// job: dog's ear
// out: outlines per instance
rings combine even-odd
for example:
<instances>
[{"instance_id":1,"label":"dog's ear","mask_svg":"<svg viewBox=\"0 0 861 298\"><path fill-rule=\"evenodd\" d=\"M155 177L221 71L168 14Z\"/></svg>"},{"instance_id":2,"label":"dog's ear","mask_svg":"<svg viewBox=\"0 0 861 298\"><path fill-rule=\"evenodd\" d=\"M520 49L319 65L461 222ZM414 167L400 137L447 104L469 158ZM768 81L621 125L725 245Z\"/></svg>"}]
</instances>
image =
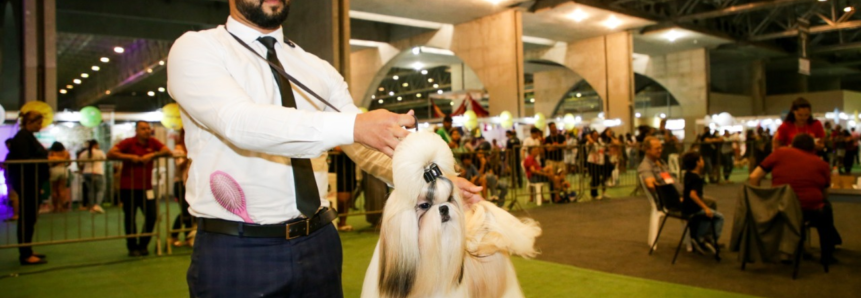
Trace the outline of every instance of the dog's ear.
<instances>
[{"instance_id":1,"label":"dog's ear","mask_svg":"<svg viewBox=\"0 0 861 298\"><path fill-rule=\"evenodd\" d=\"M387 204L384 211L385 216L380 235L380 293L382 297L408 297L415 284L420 258L418 239L418 218L413 208L393 208L402 204ZM398 197L402 193L395 189L388 200L406 200Z\"/></svg>"}]
</instances>

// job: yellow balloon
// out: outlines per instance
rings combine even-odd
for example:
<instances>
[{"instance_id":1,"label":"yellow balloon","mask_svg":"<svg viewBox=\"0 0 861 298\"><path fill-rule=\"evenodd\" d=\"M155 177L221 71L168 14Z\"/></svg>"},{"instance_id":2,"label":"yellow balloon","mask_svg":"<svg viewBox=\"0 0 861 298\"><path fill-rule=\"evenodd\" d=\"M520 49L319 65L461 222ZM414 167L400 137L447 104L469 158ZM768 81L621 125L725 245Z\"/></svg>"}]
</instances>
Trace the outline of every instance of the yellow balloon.
<instances>
[{"instance_id":1,"label":"yellow balloon","mask_svg":"<svg viewBox=\"0 0 861 298\"><path fill-rule=\"evenodd\" d=\"M464 123L465 127L469 130L474 130L478 125L478 120L474 118L473 119L469 119Z\"/></svg>"},{"instance_id":2,"label":"yellow balloon","mask_svg":"<svg viewBox=\"0 0 861 298\"><path fill-rule=\"evenodd\" d=\"M544 114L539 112L540 113L536 113L534 117L535 121L535 127L541 130L542 130L545 128L546 124L546 118Z\"/></svg>"},{"instance_id":3,"label":"yellow balloon","mask_svg":"<svg viewBox=\"0 0 861 298\"><path fill-rule=\"evenodd\" d=\"M576 125L576 120L572 113L568 113L564 115L563 120L565 130L572 130Z\"/></svg>"},{"instance_id":4,"label":"yellow balloon","mask_svg":"<svg viewBox=\"0 0 861 298\"><path fill-rule=\"evenodd\" d=\"M504 122L507 120L512 120L512 114L508 111L502 111L500 115L500 121L501 119L503 123Z\"/></svg>"},{"instance_id":5,"label":"yellow balloon","mask_svg":"<svg viewBox=\"0 0 861 298\"><path fill-rule=\"evenodd\" d=\"M471 110L464 112L464 120L467 121L474 119L478 120L477 119L477 116L475 112Z\"/></svg>"},{"instance_id":6,"label":"yellow balloon","mask_svg":"<svg viewBox=\"0 0 861 298\"><path fill-rule=\"evenodd\" d=\"M20 113L25 114L31 111L37 112L41 114L43 118L43 122L42 127L47 127L53 123L53 110L49 105L44 102L40 101L30 101L21 107Z\"/></svg>"},{"instance_id":7,"label":"yellow balloon","mask_svg":"<svg viewBox=\"0 0 861 298\"><path fill-rule=\"evenodd\" d=\"M513 126L513 120L511 119L507 119L509 120L503 120L501 124L504 129L511 129Z\"/></svg>"},{"instance_id":8,"label":"yellow balloon","mask_svg":"<svg viewBox=\"0 0 861 298\"><path fill-rule=\"evenodd\" d=\"M166 105L162 108L163 116L161 122L166 128L177 131L183 128L182 121L180 115L180 107L175 103L171 103Z\"/></svg>"}]
</instances>

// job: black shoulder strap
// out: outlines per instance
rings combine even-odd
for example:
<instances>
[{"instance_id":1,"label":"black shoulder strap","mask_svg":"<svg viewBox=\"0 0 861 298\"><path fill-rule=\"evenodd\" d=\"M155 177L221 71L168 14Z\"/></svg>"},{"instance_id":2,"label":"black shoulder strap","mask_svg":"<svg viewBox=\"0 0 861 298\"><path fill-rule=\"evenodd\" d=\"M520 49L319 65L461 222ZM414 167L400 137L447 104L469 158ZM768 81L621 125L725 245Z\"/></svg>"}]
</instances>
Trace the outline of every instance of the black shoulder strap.
<instances>
[{"instance_id":1,"label":"black shoulder strap","mask_svg":"<svg viewBox=\"0 0 861 298\"><path fill-rule=\"evenodd\" d=\"M298 86L303 90L314 97L318 100L323 103L337 112L341 111L318 95L305 85L290 75L282 68L278 66L259 54L252 48L235 35L227 30L225 25L225 30L237 41L244 47L269 64L271 68L277 72L283 77L294 84Z\"/></svg>"}]
</instances>

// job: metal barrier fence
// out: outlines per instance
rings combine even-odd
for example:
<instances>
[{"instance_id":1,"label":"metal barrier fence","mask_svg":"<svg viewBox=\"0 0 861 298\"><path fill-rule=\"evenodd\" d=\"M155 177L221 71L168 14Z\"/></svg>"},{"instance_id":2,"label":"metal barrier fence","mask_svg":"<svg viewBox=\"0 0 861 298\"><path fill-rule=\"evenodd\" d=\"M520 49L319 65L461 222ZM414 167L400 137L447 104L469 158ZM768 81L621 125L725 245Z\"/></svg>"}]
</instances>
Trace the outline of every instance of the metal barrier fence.
<instances>
[{"instance_id":1,"label":"metal barrier fence","mask_svg":"<svg viewBox=\"0 0 861 298\"><path fill-rule=\"evenodd\" d=\"M154 229L159 220L163 219L159 211L163 196L168 195L167 186L168 182L167 171L169 158L158 158L146 163L136 163L126 162L126 169L122 168L124 163L113 160L38 160L8 161L1 163L4 173L7 200L13 205L11 214L2 214L4 220L0 225L0 248L24 248L41 245L72 243L118 239L126 239L128 250L144 250L151 239L156 241L157 253L161 254L161 242L158 230ZM139 212L144 216L130 216ZM112 175L116 167L118 175ZM102 171L92 170L99 167Z\"/></svg>"},{"instance_id":2,"label":"metal barrier fence","mask_svg":"<svg viewBox=\"0 0 861 298\"><path fill-rule=\"evenodd\" d=\"M175 183L173 157L153 159L151 176L143 163L124 171L117 160L9 161L0 164L4 169L9 199L17 198L17 220L8 221L8 214L0 214L5 221L0 224L0 249L118 239L127 239L128 247L144 245L153 237L159 254L172 252L172 243L179 234L193 232L191 216L181 210L185 208L182 183ZM461 175L484 187L483 197L497 202L499 206L514 209L527 202L538 204L566 199L573 201L588 199L594 189L600 196L607 189L623 196L636 195L639 181L636 170L645 154L638 147L622 146L597 147L588 145L572 146L538 146L535 153L544 161L541 170L548 178L542 182L530 183L523 165L530 148L496 149L485 151L456 151L455 155ZM339 210L340 217L365 216L367 222L373 225L379 222L389 190L386 184L357 169L344 154L334 151L329 153L329 189L327 196L331 205ZM771 150L760 142L735 142L731 150L717 146L706 159L710 182L723 180L736 169L765 158ZM701 143L688 143L664 148L662 158L677 175L682 171L681 153L691 150L700 151ZM69 164L76 168L99 167L99 162L104 165L104 177L66 169ZM849 153L857 155L857 151L839 153L835 151L825 157L835 162L848 159ZM32 232L32 241L17 241L19 229L23 237ZM735 182L743 182L747 176L736 173ZM137 191L122 190L121 184L132 185ZM156 229L157 224L166 220L165 229ZM144 216L125 217L133 211ZM136 228L126 230L126 220Z\"/></svg>"}]
</instances>

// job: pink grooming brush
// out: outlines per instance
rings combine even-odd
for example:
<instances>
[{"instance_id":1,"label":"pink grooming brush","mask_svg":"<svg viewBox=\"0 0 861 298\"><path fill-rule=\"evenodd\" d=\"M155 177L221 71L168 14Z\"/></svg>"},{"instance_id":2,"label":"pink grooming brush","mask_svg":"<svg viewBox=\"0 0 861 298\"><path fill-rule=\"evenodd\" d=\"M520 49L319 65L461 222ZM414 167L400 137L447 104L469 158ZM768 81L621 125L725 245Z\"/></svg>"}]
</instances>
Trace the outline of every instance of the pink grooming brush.
<instances>
[{"instance_id":1,"label":"pink grooming brush","mask_svg":"<svg viewBox=\"0 0 861 298\"><path fill-rule=\"evenodd\" d=\"M228 211L242 218L247 223L253 223L253 221L248 214L246 208L246 202L244 193L238 183L229 175L221 171L217 171L210 175L210 184L211 190L217 202Z\"/></svg>"}]
</instances>

